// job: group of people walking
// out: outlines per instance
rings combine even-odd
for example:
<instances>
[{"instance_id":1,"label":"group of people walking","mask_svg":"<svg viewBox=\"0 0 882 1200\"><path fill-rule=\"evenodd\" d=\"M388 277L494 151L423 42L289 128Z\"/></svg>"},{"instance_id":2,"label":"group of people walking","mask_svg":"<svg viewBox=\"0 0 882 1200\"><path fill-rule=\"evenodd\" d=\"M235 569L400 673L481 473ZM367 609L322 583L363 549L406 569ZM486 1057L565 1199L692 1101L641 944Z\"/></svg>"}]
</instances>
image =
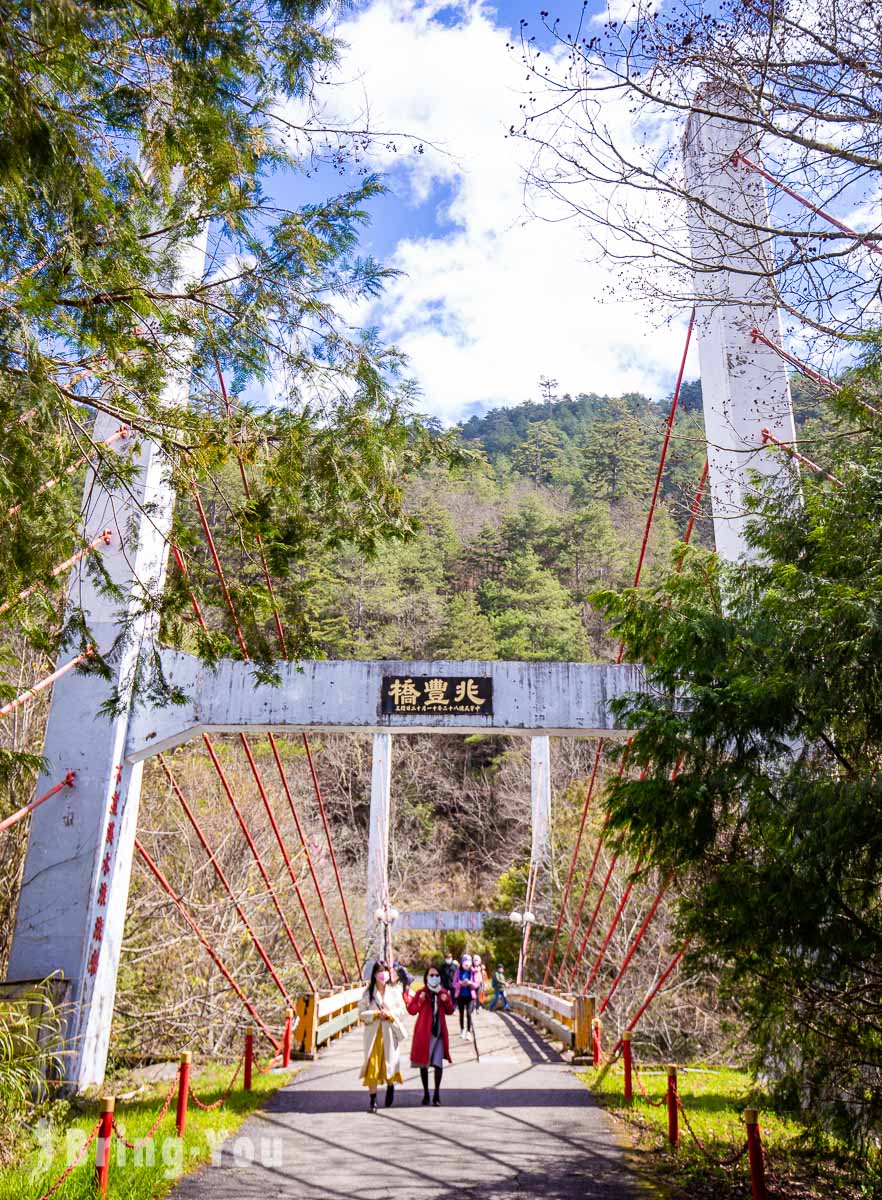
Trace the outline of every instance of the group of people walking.
<instances>
[{"instance_id":1,"label":"group of people walking","mask_svg":"<svg viewBox=\"0 0 882 1200\"><path fill-rule=\"evenodd\" d=\"M405 1020L407 1012L416 1017L411 1046L411 1066L419 1069L423 1090L422 1105L441 1105L440 1091L444 1062L452 1062L446 1018L458 1011L461 1038L473 1037L472 1012L483 1005L488 983L486 968L478 955L464 954L457 963L449 952L440 966L430 965L423 976L424 987L412 993L408 975L383 961L374 961L368 985L360 1001L359 1014L364 1026L364 1057L360 1075L369 1092L369 1111L376 1114L378 1088L385 1085L385 1107L394 1104L395 1086L403 1082L400 1065L400 1048L407 1035ZM505 1012L509 1010L503 968L499 965L492 979L494 995L491 1010L502 1000ZM429 1070L433 1073L433 1093L430 1098Z\"/></svg>"}]
</instances>

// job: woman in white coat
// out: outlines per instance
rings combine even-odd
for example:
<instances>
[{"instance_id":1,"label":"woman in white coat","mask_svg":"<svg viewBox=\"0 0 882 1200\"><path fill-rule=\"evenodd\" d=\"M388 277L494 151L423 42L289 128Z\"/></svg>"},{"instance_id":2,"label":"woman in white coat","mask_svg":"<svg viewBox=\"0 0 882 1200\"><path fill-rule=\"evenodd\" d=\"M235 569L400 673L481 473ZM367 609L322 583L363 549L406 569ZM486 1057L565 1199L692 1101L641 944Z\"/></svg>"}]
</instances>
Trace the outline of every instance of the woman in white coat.
<instances>
[{"instance_id":1,"label":"woman in white coat","mask_svg":"<svg viewBox=\"0 0 882 1200\"><path fill-rule=\"evenodd\" d=\"M397 978L381 960L373 964L369 983L359 1002L359 1015L364 1025L364 1058L360 1076L370 1095L369 1112L377 1112L377 1090L379 1085L386 1084L385 1106L390 1107L394 1101L394 1084L403 1082L400 1070L400 1047L407 1035L406 1012L402 990Z\"/></svg>"}]
</instances>

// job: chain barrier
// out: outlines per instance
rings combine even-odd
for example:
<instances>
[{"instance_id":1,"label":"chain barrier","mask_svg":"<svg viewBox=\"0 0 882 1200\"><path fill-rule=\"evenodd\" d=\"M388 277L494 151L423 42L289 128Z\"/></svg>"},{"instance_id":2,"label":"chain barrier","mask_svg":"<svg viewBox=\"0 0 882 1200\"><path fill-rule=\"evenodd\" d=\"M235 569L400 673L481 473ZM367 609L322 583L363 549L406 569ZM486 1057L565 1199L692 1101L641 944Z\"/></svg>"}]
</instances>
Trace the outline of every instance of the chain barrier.
<instances>
[{"instance_id":1,"label":"chain barrier","mask_svg":"<svg viewBox=\"0 0 882 1200\"><path fill-rule=\"evenodd\" d=\"M277 1053L267 1064L265 1067L262 1067L255 1061L254 1066L259 1074L265 1075L275 1068L277 1061L281 1061L282 1057L281 1053Z\"/></svg>"},{"instance_id":2,"label":"chain barrier","mask_svg":"<svg viewBox=\"0 0 882 1200\"><path fill-rule=\"evenodd\" d=\"M219 1099L210 1104L202 1102L198 1097L193 1089L192 1085L189 1086L189 1097L200 1110L207 1111L212 1111L222 1106L229 1097L238 1078L244 1064L244 1057L239 1062L235 1072L226 1089Z\"/></svg>"},{"instance_id":3,"label":"chain barrier","mask_svg":"<svg viewBox=\"0 0 882 1200\"><path fill-rule=\"evenodd\" d=\"M677 1106L683 1117L686 1126L692 1138L700 1152L710 1164L723 1169L728 1169L735 1166L747 1153L748 1145L746 1141L740 1150L733 1151L730 1155L723 1159L716 1159L701 1141L693 1128L679 1093L676 1097Z\"/></svg>"},{"instance_id":4,"label":"chain barrier","mask_svg":"<svg viewBox=\"0 0 882 1200\"><path fill-rule=\"evenodd\" d=\"M153 1139L167 1112L177 1087L177 1077L172 1082L171 1086L162 1106L153 1124L147 1134L134 1142L128 1141L121 1132L115 1114L112 1123L112 1128L122 1143L130 1150L135 1151L145 1146Z\"/></svg>"},{"instance_id":5,"label":"chain barrier","mask_svg":"<svg viewBox=\"0 0 882 1200\"><path fill-rule=\"evenodd\" d=\"M100 1127L100 1121L94 1125L88 1138L74 1159L54 1183L41 1195L40 1200L48 1200L63 1184L81 1163L87 1152L97 1137Z\"/></svg>"},{"instance_id":6,"label":"chain barrier","mask_svg":"<svg viewBox=\"0 0 882 1200\"><path fill-rule=\"evenodd\" d=\"M645 1087L635 1064L632 1061L632 1075L636 1080L642 1096L646 1103L653 1107L661 1107L665 1105L667 1097L663 1095L660 1099L656 1100L651 1099Z\"/></svg>"}]
</instances>

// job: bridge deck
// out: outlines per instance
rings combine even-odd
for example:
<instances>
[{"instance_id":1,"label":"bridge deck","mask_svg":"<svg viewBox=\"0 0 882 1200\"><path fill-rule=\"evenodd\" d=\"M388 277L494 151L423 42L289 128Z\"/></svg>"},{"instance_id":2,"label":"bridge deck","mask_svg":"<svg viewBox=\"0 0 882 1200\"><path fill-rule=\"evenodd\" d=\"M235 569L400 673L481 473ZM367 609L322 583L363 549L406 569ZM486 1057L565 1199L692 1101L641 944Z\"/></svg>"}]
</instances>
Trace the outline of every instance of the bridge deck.
<instances>
[{"instance_id":1,"label":"bridge deck","mask_svg":"<svg viewBox=\"0 0 882 1200\"><path fill-rule=\"evenodd\" d=\"M184 1180L172 1194L173 1200L394 1200L446 1200L458 1196L511 1200L538 1197L556 1200L633 1200L640 1193L638 1175L626 1161L609 1119L559 1056L528 1026L516 1018L484 1012L476 1019L481 1061L476 1063L472 1045L452 1036L453 1065L444 1072L441 1108L422 1107L418 1073L408 1067L394 1107L373 1117L367 1113L367 1094L357 1081L362 1046L360 1030L346 1035L242 1127L239 1136L216 1154L216 1162ZM247 1162L252 1149L256 1162Z\"/></svg>"}]
</instances>

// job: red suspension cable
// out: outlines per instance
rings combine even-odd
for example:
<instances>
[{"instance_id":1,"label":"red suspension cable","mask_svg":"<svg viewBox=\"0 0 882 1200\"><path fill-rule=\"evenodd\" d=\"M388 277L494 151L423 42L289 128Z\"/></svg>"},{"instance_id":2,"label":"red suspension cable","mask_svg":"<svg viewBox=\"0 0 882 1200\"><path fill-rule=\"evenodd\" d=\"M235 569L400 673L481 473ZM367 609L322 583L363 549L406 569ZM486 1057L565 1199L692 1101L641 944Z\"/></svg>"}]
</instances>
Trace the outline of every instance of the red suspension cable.
<instances>
[{"instance_id":1,"label":"red suspension cable","mask_svg":"<svg viewBox=\"0 0 882 1200\"><path fill-rule=\"evenodd\" d=\"M821 476L838 487L843 487L842 482L831 473L827 471L791 446L775 437L767 428L762 428L761 433L764 444L772 444L791 458L807 466L812 472Z\"/></svg>"},{"instance_id":2,"label":"red suspension cable","mask_svg":"<svg viewBox=\"0 0 882 1200\"><path fill-rule=\"evenodd\" d=\"M4 717L34 697L93 656L95 652L93 647L89 645L86 650L21 694L0 708L0 717Z\"/></svg>"},{"instance_id":3,"label":"red suspension cable","mask_svg":"<svg viewBox=\"0 0 882 1200\"><path fill-rule=\"evenodd\" d=\"M635 1015L626 1026L625 1032L632 1031L663 985L681 960L689 944L688 940L675 956L667 968L652 987ZM609 1057L614 1058L621 1048L623 1039L619 1038Z\"/></svg>"},{"instance_id":4,"label":"red suspension cable","mask_svg":"<svg viewBox=\"0 0 882 1200\"><path fill-rule=\"evenodd\" d=\"M214 540L195 480L191 480L191 489L215 569L228 610L231 616L239 645L244 658L249 659L249 655L222 566L219 558Z\"/></svg>"},{"instance_id":5,"label":"red suspension cable","mask_svg":"<svg viewBox=\"0 0 882 1200\"><path fill-rule=\"evenodd\" d=\"M661 451L651 500L646 521L633 584L636 589L640 581L665 466L674 422L678 406L689 348L696 318L696 310L693 306L690 316L684 348L676 384L665 428L665 434ZM616 661L621 662L624 652L624 645L622 644Z\"/></svg>"},{"instance_id":6,"label":"red suspension cable","mask_svg":"<svg viewBox=\"0 0 882 1200\"><path fill-rule=\"evenodd\" d=\"M174 890L159 867L136 836L135 847L156 879L175 903L182 915L220 971L276 1051L280 1050L280 1045L253 1005L246 996L208 940L206 936L188 910L182 899Z\"/></svg>"},{"instance_id":7,"label":"red suspension cable","mask_svg":"<svg viewBox=\"0 0 882 1200\"><path fill-rule=\"evenodd\" d=\"M637 865L627 884L616 910L608 931L597 956L583 990L583 994L587 994L588 989L596 977L605 956L606 951L626 905L642 867L642 859Z\"/></svg>"},{"instance_id":8,"label":"red suspension cable","mask_svg":"<svg viewBox=\"0 0 882 1200\"><path fill-rule=\"evenodd\" d=\"M196 815L184 795L170 767L162 754L158 754L157 758L198 839L214 869L217 876L230 898L242 923L252 940L258 953L276 985L288 1005L293 1007L293 1001L285 986L281 980L260 939L252 927L223 870L209 844Z\"/></svg>"},{"instance_id":9,"label":"red suspension cable","mask_svg":"<svg viewBox=\"0 0 882 1200\"><path fill-rule=\"evenodd\" d=\"M841 231L852 237L861 245L873 253L882 254L882 246L872 241L867 241L868 234L861 234L845 224L830 213L791 188L758 164L749 159L737 149L730 159L734 168L742 164L759 175L815 214L820 216Z\"/></svg>"},{"instance_id":10,"label":"red suspension cable","mask_svg":"<svg viewBox=\"0 0 882 1200\"><path fill-rule=\"evenodd\" d=\"M570 863L566 884L560 903L559 915L545 967L543 978L543 986L547 986L571 888L590 804L604 747L604 739L599 739L588 786L586 792L580 823L574 848Z\"/></svg>"},{"instance_id":11,"label":"red suspension cable","mask_svg":"<svg viewBox=\"0 0 882 1200\"><path fill-rule=\"evenodd\" d=\"M688 523L683 540L685 545L689 544L693 532L709 471L709 463L706 457L693 502ZM681 571L684 557L680 555L677 565L677 572Z\"/></svg>"},{"instance_id":12,"label":"red suspension cable","mask_svg":"<svg viewBox=\"0 0 882 1200\"><path fill-rule=\"evenodd\" d=\"M349 982L352 977L342 955L317 874L312 856L288 782L275 739L273 734L269 732L268 737L282 785L286 795L299 838L310 872L314 886L344 979Z\"/></svg>"},{"instance_id":13,"label":"red suspension cable","mask_svg":"<svg viewBox=\"0 0 882 1200\"><path fill-rule=\"evenodd\" d=\"M816 371L787 351L755 326L750 333L751 339L753 343L759 342L771 349L783 360L793 366L803 375L834 393L840 390L839 386L829 378Z\"/></svg>"},{"instance_id":14,"label":"red suspension cable","mask_svg":"<svg viewBox=\"0 0 882 1200\"><path fill-rule=\"evenodd\" d=\"M255 531L255 538L258 549L264 577L270 599L277 634L283 658L288 659L287 645L280 617L276 595L269 570L260 531ZM228 420L232 418L232 410L219 358L215 349L214 357L217 374L222 395L226 408ZM246 499L250 500L251 493L243 458L237 447L236 456Z\"/></svg>"},{"instance_id":15,"label":"red suspension cable","mask_svg":"<svg viewBox=\"0 0 882 1200\"><path fill-rule=\"evenodd\" d=\"M622 963L620 970L613 981L607 994L600 1006L599 1010L601 1014L605 1011L612 997L625 973L636 950L639 946L657 910L673 879L672 873L667 878L658 892L646 917L642 923Z\"/></svg>"},{"instance_id":16,"label":"red suspension cable","mask_svg":"<svg viewBox=\"0 0 882 1200\"><path fill-rule=\"evenodd\" d=\"M102 543L109 546L112 536L112 529L106 528L91 542L73 555L52 569L50 573L50 578L54 578L75 565L79 561L98 548ZM38 582L20 591L16 597L4 602L0 607L0 615L32 594L42 585Z\"/></svg>"},{"instance_id":17,"label":"red suspension cable","mask_svg":"<svg viewBox=\"0 0 882 1200\"><path fill-rule=\"evenodd\" d=\"M66 788L73 787L76 776L76 771L68 771L64 779L42 795L16 811L9 816L0 821L0 832L13 826L45 802Z\"/></svg>"},{"instance_id":18,"label":"red suspension cable","mask_svg":"<svg viewBox=\"0 0 882 1200\"><path fill-rule=\"evenodd\" d=\"M359 974L360 958L355 938L331 835L317 773L315 768L307 735L303 733L303 740L317 801L341 900L348 932L355 959L355 974Z\"/></svg>"},{"instance_id":19,"label":"red suspension cable","mask_svg":"<svg viewBox=\"0 0 882 1200\"><path fill-rule=\"evenodd\" d=\"M607 812L605 816L597 842L592 860L580 897L577 909L556 977L559 985L563 977L572 944L578 932L585 903L596 871L596 867L603 844L603 837L611 815Z\"/></svg>"},{"instance_id":20,"label":"red suspension cable","mask_svg":"<svg viewBox=\"0 0 882 1200\"><path fill-rule=\"evenodd\" d=\"M312 991L316 990L315 982L304 959L294 934L282 909L275 890L245 821L225 773L208 735L203 733L203 740L222 785L251 851L265 885L300 965L303 970L309 986Z\"/></svg>"},{"instance_id":21,"label":"red suspension cable","mask_svg":"<svg viewBox=\"0 0 882 1200\"><path fill-rule=\"evenodd\" d=\"M614 853L612 857L591 917L578 951L567 983L568 989L572 987L582 961L587 944L596 923L602 903L605 897L613 871L617 862L618 854Z\"/></svg>"},{"instance_id":22,"label":"red suspension cable","mask_svg":"<svg viewBox=\"0 0 882 1200\"><path fill-rule=\"evenodd\" d=\"M286 848L259 770L248 739L244 733L240 733L240 738L259 793L290 877L301 909L330 987L334 987L334 981L307 907L295 872Z\"/></svg>"},{"instance_id":23,"label":"red suspension cable","mask_svg":"<svg viewBox=\"0 0 882 1200\"><path fill-rule=\"evenodd\" d=\"M187 587L191 604L198 622L203 632L208 633L208 628L199 604L192 587L188 570L180 548L175 543L170 543L171 549L180 573Z\"/></svg>"},{"instance_id":24,"label":"red suspension cable","mask_svg":"<svg viewBox=\"0 0 882 1200\"><path fill-rule=\"evenodd\" d=\"M96 453L99 453L101 449L106 448L129 436L129 430L124 426L120 426L115 433L97 445L92 453L81 456L58 476L44 483L32 494L38 496L53 488L65 478L73 474L82 466L92 460ZM23 501L7 509L7 516L15 515L23 508Z\"/></svg>"}]
</instances>

